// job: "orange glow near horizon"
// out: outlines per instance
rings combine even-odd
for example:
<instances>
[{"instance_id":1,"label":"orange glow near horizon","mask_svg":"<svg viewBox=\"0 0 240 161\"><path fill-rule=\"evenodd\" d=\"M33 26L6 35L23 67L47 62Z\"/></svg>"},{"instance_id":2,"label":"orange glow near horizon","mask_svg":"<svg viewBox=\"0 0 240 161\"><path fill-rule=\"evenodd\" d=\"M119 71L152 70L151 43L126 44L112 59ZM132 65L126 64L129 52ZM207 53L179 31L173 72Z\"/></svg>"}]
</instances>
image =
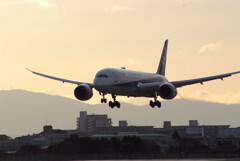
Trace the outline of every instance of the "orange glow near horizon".
<instances>
[{"instance_id":1,"label":"orange glow near horizon","mask_svg":"<svg viewBox=\"0 0 240 161\"><path fill-rule=\"evenodd\" d=\"M166 76L171 81L196 78L240 70L239 62L240 58L240 30L239 11L240 1L234 0L230 2L226 0L200 1L202 0L190 1L181 0L177 1L150 0L116 1L109 0L97 1L36 0L1 0L0 5L0 58L0 84L3 89L22 89L32 91L39 91L44 93L64 96L74 98L73 93L75 86L39 77L31 74L24 68L28 67L37 71L44 73L69 79L87 82L92 82L96 71L104 67L114 67L118 68L124 66L128 69L150 72L156 72L163 45L165 38L169 40ZM226 79L222 82L218 80L200 85L195 85L179 89L179 98L183 98L230 104L240 103L240 76L236 75ZM148 104L148 99L135 98L139 101L134 101L130 98L119 97L119 101L130 102L139 102L136 104ZM93 99L86 102L91 104L100 103L100 97L96 91Z\"/></svg>"}]
</instances>

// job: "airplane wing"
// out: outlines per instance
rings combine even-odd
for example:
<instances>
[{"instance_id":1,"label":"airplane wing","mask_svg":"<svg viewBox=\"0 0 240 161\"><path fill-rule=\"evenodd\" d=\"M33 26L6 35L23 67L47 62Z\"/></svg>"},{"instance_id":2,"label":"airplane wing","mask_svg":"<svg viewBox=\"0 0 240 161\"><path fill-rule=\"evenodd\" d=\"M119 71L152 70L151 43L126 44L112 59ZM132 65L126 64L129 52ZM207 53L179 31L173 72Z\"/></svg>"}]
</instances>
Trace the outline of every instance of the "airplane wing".
<instances>
[{"instance_id":1,"label":"airplane wing","mask_svg":"<svg viewBox=\"0 0 240 161\"><path fill-rule=\"evenodd\" d=\"M63 82L63 83L67 82L65 83L70 83L79 85L82 84L86 84L90 86L91 87L93 87L93 84L92 83L88 83L82 82L71 80L61 78L48 75L36 72L31 70L27 68L26 69L34 74L44 77L59 81Z\"/></svg>"},{"instance_id":2,"label":"airplane wing","mask_svg":"<svg viewBox=\"0 0 240 161\"><path fill-rule=\"evenodd\" d=\"M203 84L203 82L214 80L219 79L223 80L223 78L228 77L229 77L235 74L239 74L240 72L240 71L235 72L229 73L218 75L207 77L200 78L187 80L177 81L169 82L172 83L176 88L181 87L188 85L190 85L194 84L199 83Z\"/></svg>"}]
</instances>

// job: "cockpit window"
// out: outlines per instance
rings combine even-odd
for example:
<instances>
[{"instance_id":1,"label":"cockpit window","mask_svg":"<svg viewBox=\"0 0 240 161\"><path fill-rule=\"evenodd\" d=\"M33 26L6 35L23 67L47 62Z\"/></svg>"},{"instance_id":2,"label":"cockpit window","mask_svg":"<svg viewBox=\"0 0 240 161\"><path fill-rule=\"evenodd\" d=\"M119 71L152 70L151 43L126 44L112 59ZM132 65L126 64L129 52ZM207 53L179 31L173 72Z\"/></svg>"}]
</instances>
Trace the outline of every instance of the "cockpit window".
<instances>
[{"instance_id":1,"label":"cockpit window","mask_svg":"<svg viewBox=\"0 0 240 161\"><path fill-rule=\"evenodd\" d=\"M108 75L104 74L100 74L96 77L101 78L108 78Z\"/></svg>"}]
</instances>

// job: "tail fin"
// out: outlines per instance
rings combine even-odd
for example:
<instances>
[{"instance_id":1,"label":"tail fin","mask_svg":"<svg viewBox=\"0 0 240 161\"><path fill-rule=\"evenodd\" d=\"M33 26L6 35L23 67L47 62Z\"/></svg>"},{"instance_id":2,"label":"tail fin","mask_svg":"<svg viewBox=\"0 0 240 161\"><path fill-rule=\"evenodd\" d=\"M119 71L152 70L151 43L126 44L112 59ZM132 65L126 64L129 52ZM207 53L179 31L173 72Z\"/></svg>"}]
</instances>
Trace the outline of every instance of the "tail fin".
<instances>
[{"instance_id":1,"label":"tail fin","mask_svg":"<svg viewBox=\"0 0 240 161\"><path fill-rule=\"evenodd\" d=\"M168 40L166 40L164 45L161 58L159 64L158 69L156 74L159 74L165 76L166 63L167 55Z\"/></svg>"}]
</instances>

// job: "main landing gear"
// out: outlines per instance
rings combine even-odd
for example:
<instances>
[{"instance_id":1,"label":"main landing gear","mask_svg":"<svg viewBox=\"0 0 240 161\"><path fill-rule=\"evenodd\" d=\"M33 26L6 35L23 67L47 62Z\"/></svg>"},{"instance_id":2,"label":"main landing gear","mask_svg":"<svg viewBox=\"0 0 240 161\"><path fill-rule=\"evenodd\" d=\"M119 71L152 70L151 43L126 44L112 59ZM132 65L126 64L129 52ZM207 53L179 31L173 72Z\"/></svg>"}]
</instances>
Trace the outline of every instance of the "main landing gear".
<instances>
[{"instance_id":1,"label":"main landing gear","mask_svg":"<svg viewBox=\"0 0 240 161\"><path fill-rule=\"evenodd\" d=\"M150 105L153 109L156 105L158 108L161 108L161 102L157 100L158 101L152 101L151 99L150 104Z\"/></svg>"},{"instance_id":2,"label":"main landing gear","mask_svg":"<svg viewBox=\"0 0 240 161\"><path fill-rule=\"evenodd\" d=\"M155 94L154 101L151 100L150 103L149 103L152 108L154 108L156 106L159 108L161 108L161 102L157 100L157 94L155 91Z\"/></svg>"},{"instance_id":3,"label":"main landing gear","mask_svg":"<svg viewBox=\"0 0 240 161\"><path fill-rule=\"evenodd\" d=\"M109 101L109 107L114 108L116 106L118 108L120 108L120 104L117 100L116 102L116 95L112 94L112 97L114 101L115 102Z\"/></svg>"}]
</instances>

